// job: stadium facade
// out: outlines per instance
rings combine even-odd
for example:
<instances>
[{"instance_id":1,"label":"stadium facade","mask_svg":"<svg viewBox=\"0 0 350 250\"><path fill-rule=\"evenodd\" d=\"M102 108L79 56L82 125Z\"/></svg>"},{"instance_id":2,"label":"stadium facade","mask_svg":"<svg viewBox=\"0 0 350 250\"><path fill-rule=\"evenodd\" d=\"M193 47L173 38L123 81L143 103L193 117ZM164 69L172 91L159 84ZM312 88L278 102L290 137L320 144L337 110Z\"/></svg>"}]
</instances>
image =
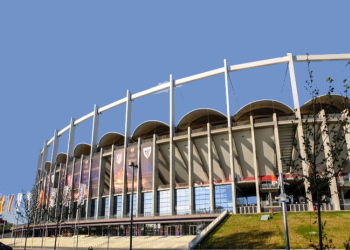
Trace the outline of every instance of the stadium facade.
<instances>
[{"instance_id":1,"label":"stadium facade","mask_svg":"<svg viewBox=\"0 0 350 250\"><path fill-rule=\"evenodd\" d=\"M289 185L284 187L289 196L288 211L307 211L313 209L312 204L305 201L306 188L302 182L294 179L298 171L291 172L288 164L297 157L296 145L302 145L303 135L303 127L310 114L311 101L300 107L294 70L294 63L312 61L350 60L350 54L295 56L288 54L283 57L230 66L225 63L223 68L176 80L170 76L169 82L135 94L127 93L126 97L103 107L94 106L94 111L79 119L72 119L69 125L60 131L55 131L54 137L46 142L40 153L35 185L45 192L45 203L51 202L52 190L59 190L68 185L73 193L75 208L80 200L84 200L83 206L67 216L66 228L79 219L80 226L101 231L107 226L114 226L114 234L126 235L130 233L129 223L130 207L133 202L134 226L134 234L196 234L198 229L215 218L223 208L235 213L256 213L282 210L280 204L275 198L280 194L278 181L280 174ZM294 104L293 108L281 102L270 100L262 100L250 103L232 115L230 111L230 98L228 92L228 72L272 65L288 63ZM177 125L174 120L174 87L219 74L224 74L226 90L226 114L210 109L198 109L185 114ZM132 100L168 89L170 96L169 124L158 121L146 121L138 126L132 133L130 129ZM341 174L333 179L329 190L335 194L329 204L323 204L323 210L340 210L349 209L350 187L348 176L350 172L350 164L345 163ZM110 132L98 138L99 115L119 105L126 105L124 133ZM76 126L80 123L92 119L92 136L90 144L76 144L74 139ZM332 113L328 114L334 122L347 116L346 110L350 104L343 96L334 95L332 101ZM69 133L67 153L57 153L60 136L65 133ZM315 120L319 125L323 125L325 110L321 108ZM328 101L326 96L316 99L320 106ZM47 159L48 149L52 150L51 161ZM350 145L350 137L345 135L347 144ZM135 187L132 195L133 182Z\"/></svg>"}]
</instances>

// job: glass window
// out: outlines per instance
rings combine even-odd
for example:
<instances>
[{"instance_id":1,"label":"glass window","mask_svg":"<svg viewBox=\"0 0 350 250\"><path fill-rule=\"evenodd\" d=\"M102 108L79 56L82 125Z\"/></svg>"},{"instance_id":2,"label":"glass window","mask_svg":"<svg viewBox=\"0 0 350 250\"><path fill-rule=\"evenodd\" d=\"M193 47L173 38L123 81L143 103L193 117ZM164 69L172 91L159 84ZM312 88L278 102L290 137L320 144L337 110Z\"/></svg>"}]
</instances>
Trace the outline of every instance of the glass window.
<instances>
[{"instance_id":1,"label":"glass window","mask_svg":"<svg viewBox=\"0 0 350 250\"><path fill-rule=\"evenodd\" d=\"M145 217L153 215L152 214L152 193L150 192L146 192L148 193L142 193L141 198L142 202L141 203L141 213L144 214Z\"/></svg>"},{"instance_id":2,"label":"glass window","mask_svg":"<svg viewBox=\"0 0 350 250\"><path fill-rule=\"evenodd\" d=\"M230 211L231 212L233 211L232 196L232 186L230 185L217 185L219 186L215 186L215 209L225 209Z\"/></svg>"},{"instance_id":3,"label":"glass window","mask_svg":"<svg viewBox=\"0 0 350 250\"><path fill-rule=\"evenodd\" d=\"M127 197L127 201L126 205L127 203L126 211L127 211L126 213L130 215L131 201L131 194L128 194ZM133 194L133 215L137 214L136 213L136 194Z\"/></svg>"},{"instance_id":4,"label":"glass window","mask_svg":"<svg viewBox=\"0 0 350 250\"><path fill-rule=\"evenodd\" d=\"M102 198L102 203L101 216L104 216L105 218L109 218L109 197L104 197L106 198Z\"/></svg>"},{"instance_id":5,"label":"glass window","mask_svg":"<svg viewBox=\"0 0 350 250\"><path fill-rule=\"evenodd\" d=\"M195 188L194 189L194 204L195 212L198 213L209 213L210 211L210 191L209 187L197 187Z\"/></svg>"},{"instance_id":6,"label":"glass window","mask_svg":"<svg viewBox=\"0 0 350 250\"><path fill-rule=\"evenodd\" d=\"M122 213L121 215L122 209L122 196L114 196L114 202L113 211L113 215L115 215L117 217L121 217Z\"/></svg>"},{"instance_id":7,"label":"glass window","mask_svg":"<svg viewBox=\"0 0 350 250\"><path fill-rule=\"evenodd\" d=\"M175 192L175 210L176 214L180 215L185 214L189 214L189 189L176 189Z\"/></svg>"},{"instance_id":8,"label":"glass window","mask_svg":"<svg viewBox=\"0 0 350 250\"><path fill-rule=\"evenodd\" d=\"M163 216L166 215L170 215L170 190L166 190L162 191L158 191L158 211L159 215Z\"/></svg>"}]
</instances>

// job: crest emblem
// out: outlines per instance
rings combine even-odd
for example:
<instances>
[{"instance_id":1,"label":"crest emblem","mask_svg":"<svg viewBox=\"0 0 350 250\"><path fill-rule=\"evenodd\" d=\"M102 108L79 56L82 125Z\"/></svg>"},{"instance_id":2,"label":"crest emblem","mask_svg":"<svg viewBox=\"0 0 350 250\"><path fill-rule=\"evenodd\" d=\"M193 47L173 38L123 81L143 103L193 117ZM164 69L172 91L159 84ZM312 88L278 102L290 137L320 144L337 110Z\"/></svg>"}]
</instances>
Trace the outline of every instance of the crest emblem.
<instances>
[{"instance_id":1,"label":"crest emblem","mask_svg":"<svg viewBox=\"0 0 350 250\"><path fill-rule=\"evenodd\" d=\"M151 153L151 146L143 148L143 152L144 156L148 159L150 157Z\"/></svg>"},{"instance_id":2,"label":"crest emblem","mask_svg":"<svg viewBox=\"0 0 350 250\"><path fill-rule=\"evenodd\" d=\"M122 161L122 154L121 153L117 153L116 156L116 160L117 164L120 164Z\"/></svg>"}]
</instances>

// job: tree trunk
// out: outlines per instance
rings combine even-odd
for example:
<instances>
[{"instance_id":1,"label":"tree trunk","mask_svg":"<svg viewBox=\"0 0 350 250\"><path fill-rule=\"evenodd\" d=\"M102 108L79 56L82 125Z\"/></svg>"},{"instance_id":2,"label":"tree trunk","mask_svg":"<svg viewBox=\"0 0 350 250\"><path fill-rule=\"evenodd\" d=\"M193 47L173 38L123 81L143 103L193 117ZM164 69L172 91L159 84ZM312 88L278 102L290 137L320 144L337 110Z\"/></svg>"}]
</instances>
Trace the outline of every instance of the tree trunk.
<instances>
[{"instance_id":1,"label":"tree trunk","mask_svg":"<svg viewBox=\"0 0 350 250\"><path fill-rule=\"evenodd\" d=\"M317 211L318 223L319 239L319 250L323 250L323 241L322 243L323 237L322 223L321 218L321 204L319 201L317 204Z\"/></svg>"}]
</instances>

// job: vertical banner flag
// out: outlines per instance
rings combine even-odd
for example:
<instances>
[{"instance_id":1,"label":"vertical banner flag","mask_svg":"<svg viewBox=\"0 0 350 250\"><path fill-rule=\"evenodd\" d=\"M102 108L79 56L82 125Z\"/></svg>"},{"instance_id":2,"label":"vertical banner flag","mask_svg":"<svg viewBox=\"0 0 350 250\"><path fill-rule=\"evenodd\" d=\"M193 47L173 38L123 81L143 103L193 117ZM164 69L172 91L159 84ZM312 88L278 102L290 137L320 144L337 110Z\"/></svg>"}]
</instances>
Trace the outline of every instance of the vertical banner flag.
<instances>
[{"instance_id":1,"label":"vertical banner flag","mask_svg":"<svg viewBox=\"0 0 350 250\"><path fill-rule=\"evenodd\" d=\"M52 208L55 206L57 193L57 188L51 188L50 196L49 207Z\"/></svg>"},{"instance_id":2,"label":"vertical banner flag","mask_svg":"<svg viewBox=\"0 0 350 250\"><path fill-rule=\"evenodd\" d=\"M0 216L3 212L3 211L6 199L6 196L2 196L0 199Z\"/></svg>"},{"instance_id":3,"label":"vertical banner flag","mask_svg":"<svg viewBox=\"0 0 350 250\"><path fill-rule=\"evenodd\" d=\"M32 193L28 191L27 194L27 202L26 206L28 206L25 208L30 209L30 205L32 197Z\"/></svg>"},{"instance_id":4,"label":"vertical banner flag","mask_svg":"<svg viewBox=\"0 0 350 250\"><path fill-rule=\"evenodd\" d=\"M127 148L127 163L126 161L127 168L126 166L127 172L127 192L131 191L132 189L132 176L134 168L129 167L129 163L132 162L136 165L138 164L137 155L138 157L137 146L138 145L134 145ZM134 173L134 177L136 177L136 174L137 173ZM135 187L136 187L135 183L134 186ZM138 178L134 179L136 180ZM138 171L134 171L136 172Z\"/></svg>"},{"instance_id":5,"label":"vertical banner flag","mask_svg":"<svg viewBox=\"0 0 350 250\"><path fill-rule=\"evenodd\" d=\"M141 162L140 166L141 176L141 182L142 190L152 190L153 176L153 157L152 142L148 142L141 145Z\"/></svg>"},{"instance_id":6,"label":"vertical banner flag","mask_svg":"<svg viewBox=\"0 0 350 250\"><path fill-rule=\"evenodd\" d=\"M114 151L114 161L113 165L114 181L114 194L121 194L123 189L124 180L123 171L123 161L124 155L123 157L124 152L124 149L119 149Z\"/></svg>"},{"instance_id":7,"label":"vertical banner flag","mask_svg":"<svg viewBox=\"0 0 350 250\"><path fill-rule=\"evenodd\" d=\"M75 162L74 166L73 183L73 194L74 200L76 200L78 199L79 191L80 178L81 172L81 161L79 159Z\"/></svg>"},{"instance_id":8,"label":"vertical banner flag","mask_svg":"<svg viewBox=\"0 0 350 250\"><path fill-rule=\"evenodd\" d=\"M51 179L50 181L50 176L51 175L47 174L45 180L45 202L43 203L47 204L49 200L49 195L50 185Z\"/></svg>"},{"instance_id":9,"label":"vertical banner flag","mask_svg":"<svg viewBox=\"0 0 350 250\"><path fill-rule=\"evenodd\" d=\"M86 184L82 183L81 182L79 193L77 204L78 206L83 205L84 205L84 196L86 188Z\"/></svg>"},{"instance_id":10,"label":"vertical banner flag","mask_svg":"<svg viewBox=\"0 0 350 250\"><path fill-rule=\"evenodd\" d=\"M45 193L44 195L44 190L41 190L39 195L39 199L37 207L38 209L41 208L41 207L43 203L44 197Z\"/></svg>"},{"instance_id":11,"label":"vertical banner flag","mask_svg":"<svg viewBox=\"0 0 350 250\"><path fill-rule=\"evenodd\" d=\"M63 206L68 207L71 200L71 193L70 195L71 188L69 186L65 186L63 190Z\"/></svg>"},{"instance_id":12,"label":"vertical banner flag","mask_svg":"<svg viewBox=\"0 0 350 250\"><path fill-rule=\"evenodd\" d=\"M7 211L9 214L11 212L14 198L14 195L10 195L8 204Z\"/></svg>"},{"instance_id":13,"label":"vertical banner flag","mask_svg":"<svg viewBox=\"0 0 350 250\"><path fill-rule=\"evenodd\" d=\"M98 186L100 170L100 154L98 153L92 157L91 168L91 196L94 197L98 197Z\"/></svg>"},{"instance_id":14,"label":"vertical banner flag","mask_svg":"<svg viewBox=\"0 0 350 250\"><path fill-rule=\"evenodd\" d=\"M66 168L64 164L61 164L60 179L59 185L59 189L62 189L64 187L66 179Z\"/></svg>"},{"instance_id":15,"label":"vertical banner flag","mask_svg":"<svg viewBox=\"0 0 350 250\"><path fill-rule=\"evenodd\" d=\"M23 194L22 193L18 193L17 195L16 206L16 211L19 211L21 202L23 197Z\"/></svg>"},{"instance_id":16,"label":"vertical banner flag","mask_svg":"<svg viewBox=\"0 0 350 250\"><path fill-rule=\"evenodd\" d=\"M66 180L66 185L70 187L71 189L72 187L72 174L73 166L73 162L72 162L70 163L69 163L67 167Z\"/></svg>"},{"instance_id":17,"label":"vertical banner flag","mask_svg":"<svg viewBox=\"0 0 350 250\"><path fill-rule=\"evenodd\" d=\"M89 156L85 156L87 157L84 157L83 161L83 165L82 174L81 183L85 185L85 188L88 184L89 176ZM87 194L88 191L86 187L84 190L85 190L83 194L84 195L83 198L87 198L88 195Z\"/></svg>"}]
</instances>

